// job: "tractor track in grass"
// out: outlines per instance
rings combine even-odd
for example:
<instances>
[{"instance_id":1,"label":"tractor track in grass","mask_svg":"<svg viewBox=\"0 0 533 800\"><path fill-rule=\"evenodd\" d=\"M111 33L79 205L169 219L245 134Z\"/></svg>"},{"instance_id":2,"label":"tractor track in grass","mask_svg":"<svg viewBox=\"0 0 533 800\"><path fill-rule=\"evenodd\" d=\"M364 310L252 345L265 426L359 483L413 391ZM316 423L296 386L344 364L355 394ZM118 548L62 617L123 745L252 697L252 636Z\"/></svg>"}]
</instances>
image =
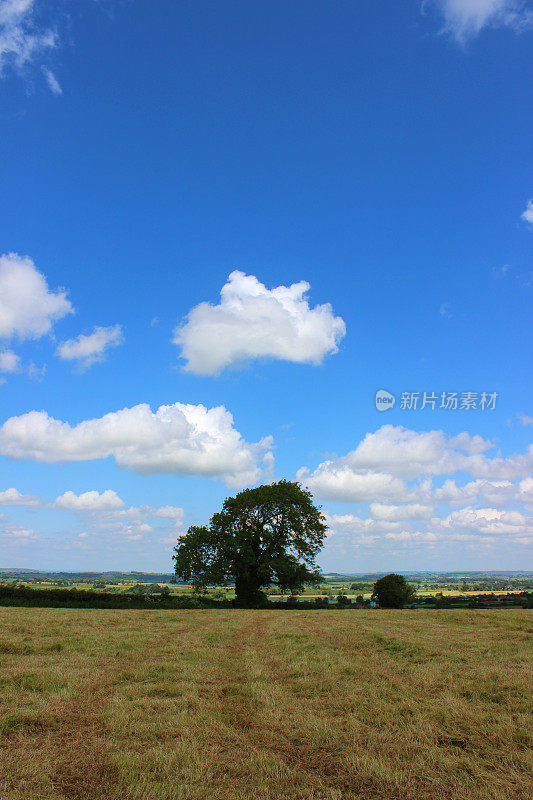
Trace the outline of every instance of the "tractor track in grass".
<instances>
[{"instance_id":1,"label":"tractor track in grass","mask_svg":"<svg viewBox=\"0 0 533 800\"><path fill-rule=\"evenodd\" d=\"M225 657L217 672L218 696L222 717L230 730L230 741L218 742L215 748L219 762L219 773L221 777L234 774L237 779L246 780L246 762L253 754L275 758L293 773L294 780L302 784L302 797L306 800L433 800L464 800L466 787L414 775L404 775L401 781L361 774L346 764L341 754L348 752L353 745L347 732L338 702L328 703L327 697L323 698L322 709L327 716L338 720L337 734L334 741L322 745L318 748L309 742L304 731L290 731L269 723L262 717L261 710L247 686L251 677L250 666L259 663L274 683L287 688L295 678L294 671L275 654L277 649L271 637L273 617L267 612L255 611L251 621L235 634L225 650ZM305 634L312 633L320 643L335 648L337 644L326 629L310 615L305 616ZM297 712L298 706L307 711L307 699L291 695L292 711ZM345 643L340 649L349 654L354 648ZM517 794L513 800L526 800L526 795ZM279 798L285 797L281 786Z\"/></svg>"},{"instance_id":2,"label":"tractor track in grass","mask_svg":"<svg viewBox=\"0 0 533 800\"><path fill-rule=\"evenodd\" d=\"M394 785L348 772L339 757L339 742L334 742L317 750L307 740L304 732L295 731L289 732L267 723L261 716L261 710L246 687L250 679L250 663L259 663L272 681L283 687L289 685L294 676L290 668L272 655L275 651L270 635L270 622L274 619L269 612L255 611L251 621L235 634L225 651L226 659L217 672L218 698L222 706L221 715L234 736L234 744L230 746L221 742L216 749L220 760L219 769L221 775L228 775L228 765L236 765L236 745L241 748L244 762L253 754L276 758L306 785L305 800L320 800L333 798L340 800L397 800L420 798L434 799L434 795L414 793L396 795ZM242 775L242 762L235 772ZM284 796L281 786L279 798ZM293 701L295 708L299 701Z\"/></svg>"}]
</instances>

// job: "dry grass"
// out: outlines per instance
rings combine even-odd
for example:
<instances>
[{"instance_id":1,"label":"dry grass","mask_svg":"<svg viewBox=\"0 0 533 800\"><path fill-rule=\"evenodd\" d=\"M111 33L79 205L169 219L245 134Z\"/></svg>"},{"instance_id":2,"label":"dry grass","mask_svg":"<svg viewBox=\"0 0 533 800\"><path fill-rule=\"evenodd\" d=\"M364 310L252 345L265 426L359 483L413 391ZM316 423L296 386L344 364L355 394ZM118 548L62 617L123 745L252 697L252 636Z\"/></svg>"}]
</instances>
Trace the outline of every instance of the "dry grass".
<instances>
[{"instance_id":1,"label":"dry grass","mask_svg":"<svg viewBox=\"0 0 533 800\"><path fill-rule=\"evenodd\" d=\"M533 619L528 611L222 611L91 611L0 608L0 796L1 800L317 800L530 800L532 787L531 768L530 644Z\"/></svg>"}]
</instances>

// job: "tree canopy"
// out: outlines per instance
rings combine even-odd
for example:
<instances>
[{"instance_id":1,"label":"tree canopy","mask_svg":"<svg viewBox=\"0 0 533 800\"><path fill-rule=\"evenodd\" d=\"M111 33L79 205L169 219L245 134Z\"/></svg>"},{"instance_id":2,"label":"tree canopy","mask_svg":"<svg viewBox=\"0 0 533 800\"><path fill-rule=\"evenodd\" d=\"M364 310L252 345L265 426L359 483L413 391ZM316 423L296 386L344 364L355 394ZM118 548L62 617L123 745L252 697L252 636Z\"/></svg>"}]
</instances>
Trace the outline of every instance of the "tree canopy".
<instances>
[{"instance_id":1,"label":"tree canopy","mask_svg":"<svg viewBox=\"0 0 533 800\"><path fill-rule=\"evenodd\" d=\"M323 514L313 503L310 492L302 488L298 482L282 481L245 490L225 500L221 511L213 515L208 526L191 526L184 537L180 538L174 550L175 574L183 580L190 581L196 590L201 590L210 585L227 585L234 582L237 602L250 605L259 603L264 599L263 588L275 584L284 592L296 593L302 590L305 584L317 584L324 578L316 567L315 558L322 546L327 528Z\"/></svg>"},{"instance_id":2,"label":"tree canopy","mask_svg":"<svg viewBox=\"0 0 533 800\"><path fill-rule=\"evenodd\" d=\"M414 587L406 581L402 575L391 573L377 580L374 585L372 597L377 598L380 605L385 608L401 608L414 597L415 593Z\"/></svg>"}]
</instances>

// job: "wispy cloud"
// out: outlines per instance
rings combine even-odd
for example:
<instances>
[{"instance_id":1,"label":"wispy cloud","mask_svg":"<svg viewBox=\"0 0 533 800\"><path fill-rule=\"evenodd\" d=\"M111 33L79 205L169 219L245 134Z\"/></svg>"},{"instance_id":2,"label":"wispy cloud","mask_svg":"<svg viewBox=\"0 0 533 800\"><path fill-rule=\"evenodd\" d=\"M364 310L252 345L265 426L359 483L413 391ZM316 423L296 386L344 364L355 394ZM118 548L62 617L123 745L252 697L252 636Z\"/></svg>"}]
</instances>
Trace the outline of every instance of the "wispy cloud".
<instances>
[{"instance_id":1,"label":"wispy cloud","mask_svg":"<svg viewBox=\"0 0 533 800\"><path fill-rule=\"evenodd\" d=\"M77 5L63 0L0 0L0 79L5 77L13 70L28 78L41 73L47 86L52 93L58 96L64 93L56 74L50 67L49 61L53 53L59 49L66 38L65 29L69 26L71 17L66 6ZM108 6L106 0L96 0L99 6L112 18L112 2ZM91 4L85 0L85 5Z\"/></svg>"},{"instance_id":2,"label":"wispy cloud","mask_svg":"<svg viewBox=\"0 0 533 800\"><path fill-rule=\"evenodd\" d=\"M509 274L511 270L511 266L508 264L504 264L504 265L492 268L492 273L495 278L503 278Z\"/></svg>"},{"instance_id":3,"label":"wispy cloud","mask_svg":"<svg viewBox=\"0 0 533 800\"><path fill-rule=\"evenodd\" d=\"M95 363L105 360L106 351L123 343L124 339L122 327L118 324L110 327L95 327L91 334L81 334L76 338L65 341L58 346L56 353L61 359L66 360L77 361L83 371Z\"/></svg>"},{"instance_id":4,"label":"wispy cloud","mask_svg":"<svg viewBox=\"0 0 533 800\"><path fill-rule=\"evenodd\" d=\"M20 371L21 367L19 356L11 350L0 351L0 372L9 373L14 373Z\"/></svg>"},{"instance_id":5,"label":"wispy cloud","mask_svg":"<svg viewBox=\"0 0 533 800\"><path fill-rule=\"evenodd\" d=\"M521 219L528 223L533 224L533 199L529 199L526 208L521 215Z\"/></svg>"},{"instance_id":6,"label":"wispy cloud","mask_svg":"<svg viewBox=\"0 0 533 800\"><path fill-rule=\"evenodd\" d=\"M24 373L30 378L36 380L41 380L46 373L46 364L38 368L32 361L28 364L24 364L18 354L11 350L6 349L0 352L0 373ZM6 379L2 379L2 384Z\"/></svg>"},{"instance_id":7,"label":"wispy cloud","mask_svg":"<svg viewBox=\"0 0 533 800\"><path fill-rule=\"evenodd\" d=\"M54 28L40 25L36 12L36 0L1 0L0 5L0 76L2 76L7 65L20 69L39 58L45 51L58 46L58 36Z\"/></svg>"},{"instance_id":8,"label":"wispy cloud","mask_svg":"<svg viewBox=\"0 0 533 800\"><path fill-rule=\"evenodd\" d=\"M449 34L460 44L464 45L469 40L475 37L485 28L489 27L493 28L506 27L518 33L533 25L533 13L530 4L527 0L432 0L432 4L437 6L444 18L444 26L443 31ZM424 2L423 7L428 5Z\"/></svg>"},{"instance_id":9,"label":"wispy cloud","mask_svg":"<svg viewBox=\"0 0 533 800\"><path fill-rule=\"evenodd\" d=\"M45 77L48 85L53 94L60 95L63 93L60 85L56 77L52 71L48 68L43 66L42 70Z\"/></svg>"}]
</instances>

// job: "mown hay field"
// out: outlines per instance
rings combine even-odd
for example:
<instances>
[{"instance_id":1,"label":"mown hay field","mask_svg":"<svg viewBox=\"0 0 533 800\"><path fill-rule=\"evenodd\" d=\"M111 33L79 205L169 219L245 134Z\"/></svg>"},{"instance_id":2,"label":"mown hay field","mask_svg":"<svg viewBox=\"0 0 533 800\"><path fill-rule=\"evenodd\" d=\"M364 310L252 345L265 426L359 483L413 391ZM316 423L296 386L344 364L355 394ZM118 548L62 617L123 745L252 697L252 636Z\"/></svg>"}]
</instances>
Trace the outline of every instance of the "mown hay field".
<instances>
[{"instance_id":1,"label":"mown hay field","mask_svg":"<svg viewBox=\"0 0 533 800\"><path fill-rule=\"evenodd\" d=\"M531 612L517 609L492 611L138 611L0 608L0 797L5 800L422 800L527 800L532 796Z\"/></svg>"}]
</instances>

